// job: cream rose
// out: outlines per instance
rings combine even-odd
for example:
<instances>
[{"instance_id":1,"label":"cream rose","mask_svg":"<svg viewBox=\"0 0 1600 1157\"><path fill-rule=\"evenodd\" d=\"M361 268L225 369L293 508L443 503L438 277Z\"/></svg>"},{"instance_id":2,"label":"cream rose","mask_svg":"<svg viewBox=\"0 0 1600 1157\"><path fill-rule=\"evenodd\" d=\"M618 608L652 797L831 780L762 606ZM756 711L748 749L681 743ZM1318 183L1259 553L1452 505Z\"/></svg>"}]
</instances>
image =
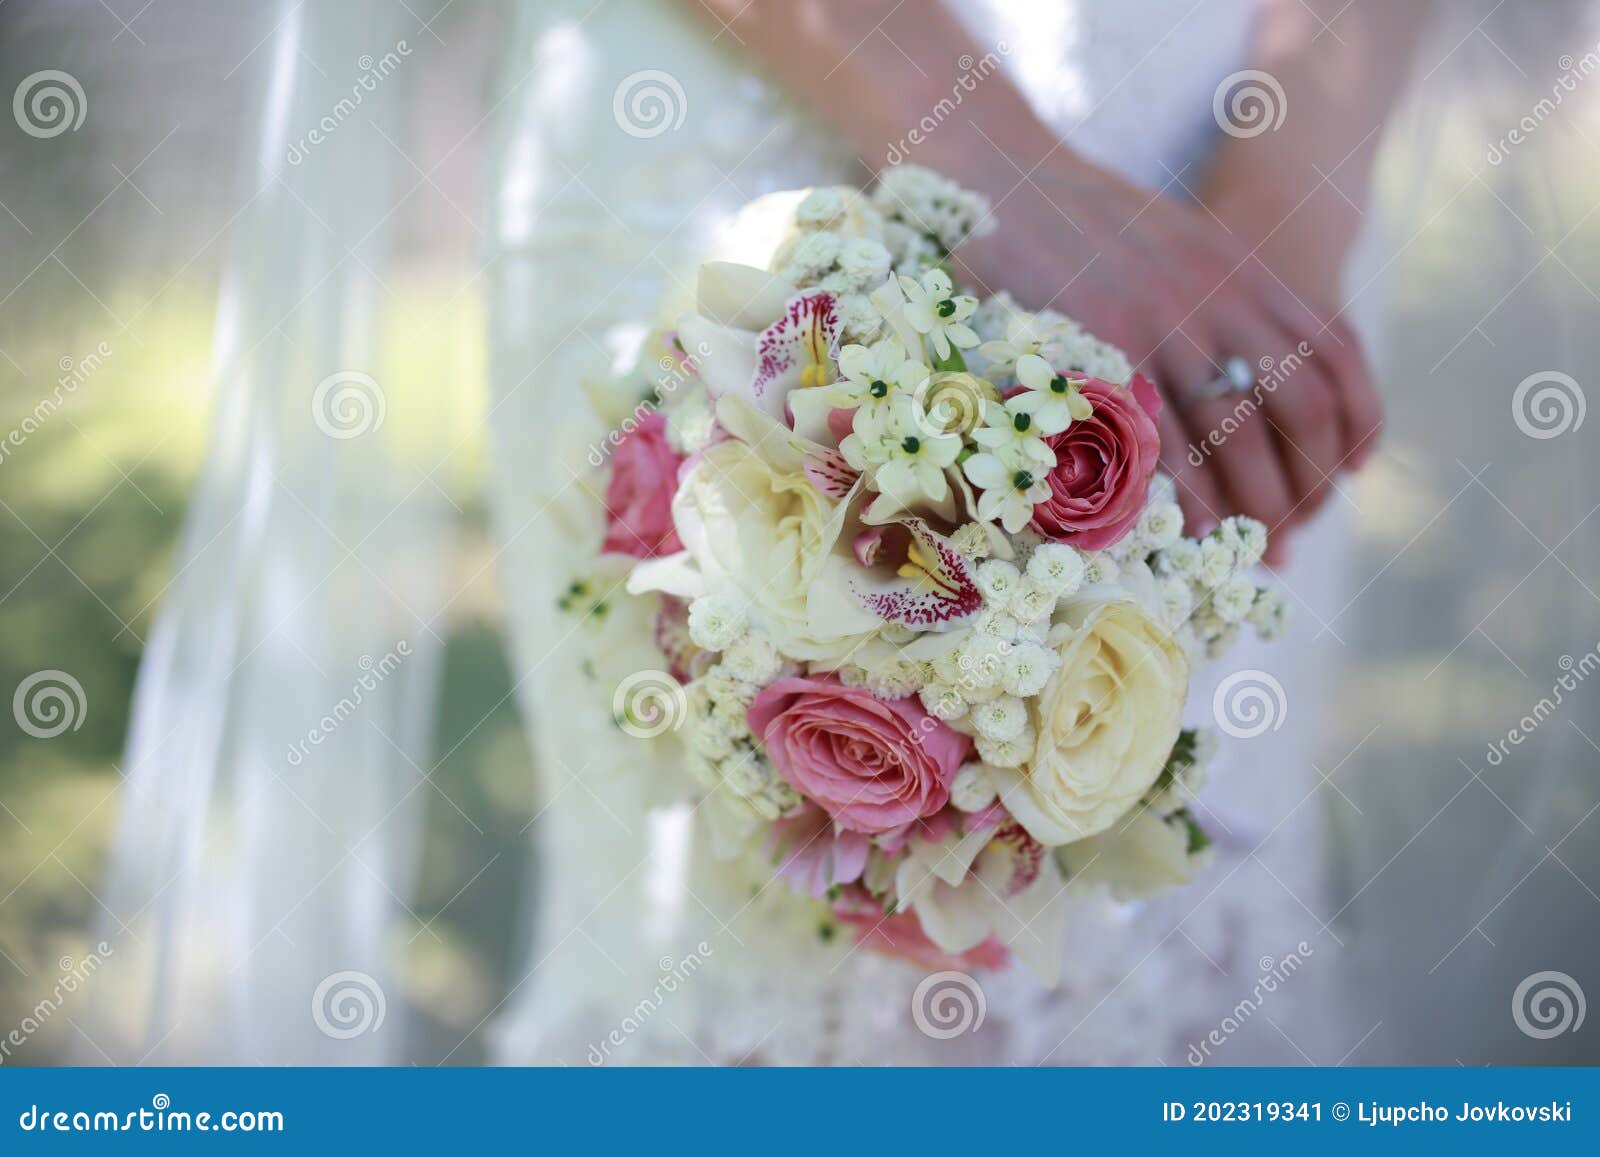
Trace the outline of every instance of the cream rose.
<instances>
[{"instance_id":1,"label":"cream rose","mask_svg":"<svg viewBox=\"0 0 1600 1157\"><path fill-rule=\"evenodd\" d=\"M1068 844L1106 830L1132 807L1157 778L1178 735L1189 675L1188 659L1168 631L1133 602L1086 599L1065 603L1062 615L1075 631L1060 647L1061 664L1034 705L1036 742L1032 758L1018 768L994 770L1005 805L1034 838L1049 846Z\"/></svg>"},{"instance_id":2,"label":"cream rose","mask_svg":"<svg viewBox=\"0 0 1600 1157\"><path fill-rule=\"evenodd\" d=\"M685 474L673 502L673 516L681 541L710 592L731 593L743 603L752 622L778 651L794 659L823 660L842 654L883 625L854 599L821 597L837 585L840 571L833 553L846 517L845 505L826 498L802 472L781 470L742 441L727 440L709 447Z\"/></svg>"}]
</instances>

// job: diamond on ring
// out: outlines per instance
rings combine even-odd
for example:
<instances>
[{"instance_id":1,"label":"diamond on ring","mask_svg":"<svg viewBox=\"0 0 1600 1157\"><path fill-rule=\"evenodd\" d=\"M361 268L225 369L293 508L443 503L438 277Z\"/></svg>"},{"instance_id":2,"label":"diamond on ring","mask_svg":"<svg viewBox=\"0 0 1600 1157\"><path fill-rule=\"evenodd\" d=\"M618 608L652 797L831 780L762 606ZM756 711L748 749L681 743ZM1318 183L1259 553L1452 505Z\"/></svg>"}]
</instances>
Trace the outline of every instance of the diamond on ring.
<instances>
[{"instance_id":1,"label":"diamond on ring","mask_svg":"<svg viewBox=\"0 0 1600 1157\"><path fill-rule=\"evenodd\" d=\"M1209 399L1221 397L1231 393L1243 393L1251 389L1254 384L1254 375L1250 363L1240 356L1229 356L1222 364L1222 374L1196 391L1197 396Z\"/></svg>"}]
</instances>

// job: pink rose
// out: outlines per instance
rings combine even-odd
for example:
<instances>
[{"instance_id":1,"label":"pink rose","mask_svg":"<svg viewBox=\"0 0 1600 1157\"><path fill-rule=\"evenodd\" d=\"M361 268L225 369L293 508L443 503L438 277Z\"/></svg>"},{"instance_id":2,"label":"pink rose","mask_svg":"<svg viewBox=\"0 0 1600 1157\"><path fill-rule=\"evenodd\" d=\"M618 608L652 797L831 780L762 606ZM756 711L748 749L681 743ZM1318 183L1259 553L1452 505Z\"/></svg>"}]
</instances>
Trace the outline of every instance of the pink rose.
<instances>
[{"instance_id":1,"label":"pink rose","mask_svg":"<svg viewBox=\"0 0 1600 1157\"><path fill-rule=\"evenodd\" d=\"M613 452L612 472L606 493L607 527L602 549L606 553L618 553L640 558L671 554L682 549L672 520L671 505L676 488L677 473L682 461L667 442L665 418L658 412L651 412L617 442Z\"/></svg>"},{"instance_id":2,"label":"pink rose","mask_svg":"<svg viewBox=\"0 0 1600 1157\"><path fill-rule=\"evenodd\" d=\"M924 711L915 699L882 700L864 688L848 687L834 676L786 678L763 688L747 711L751 732L760 737L775 768L793 788L822 807L843 829L870 834L885 832L939 811L947 803L949 785L968 754L971 741Z\"/></svg>"},{"instance_id":3,"label":"pink rose","mask_svg":"<svg viewBox=\"0 0 1600 1157\"><path fill-rule=\"evenodd\" d=\"M1121 539L1137 520L1143 508L1161 447L1155 418L1162 406L1153 384L1136 374L1126 389L1095 378L1081 386L1081 395L1093 405L1093 414L1045 440L1057 455L1057 465L1046 475L1051 497L1035 506L1031 526L1046 537L1088 550L1105 549Z\"/></svg>"}]
</instances>

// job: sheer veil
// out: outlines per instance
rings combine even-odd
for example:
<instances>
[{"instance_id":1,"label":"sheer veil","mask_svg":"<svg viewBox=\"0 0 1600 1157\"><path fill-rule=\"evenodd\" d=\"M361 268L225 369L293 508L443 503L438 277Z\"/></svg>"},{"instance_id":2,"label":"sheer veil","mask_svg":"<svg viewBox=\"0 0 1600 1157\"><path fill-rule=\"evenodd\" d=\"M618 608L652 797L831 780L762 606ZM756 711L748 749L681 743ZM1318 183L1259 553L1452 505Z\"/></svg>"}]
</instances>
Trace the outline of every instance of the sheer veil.
<instances>
[{"instance_id":1,"label":"sheer veil","mask_svg":"<svg viewBox=\"0 0 1600 1157\"><path fill-rule=\"evenodd\" d=\"M442 645L434 625L448 598L441 572L452 513L431 478L451 389L401 397L385 390L392 218L409 141L407 47L417 22L390 0L289 4L257 57L260 101L240 164L248 188L218 309L214 439L136 688L103 936L116 946L100 985L88 1062L393 1063L419 1056L397 977L416 874ZM1390 1031L1373 1039L1389 1060L1512 1059L1529 1041L1462 1016L1491 970L1496 1004L1529 972L1600 956L1592 919L1577 930L1548 916L1600 889L1600 820L1591 820L1600 740L1576 702L1503 766L1486 764L1482 749L1550 689L1559 659L1600 645L1592 577L1600 572L1599 538L1583 530L1596 490L1595 422L1555 437L1524 436L1512 414L1519 384L1545 370L1578 378L1600 359L1600 329L1580 321L1600 298L1599 226L1590 217L1600 174L1571 168L1600 96L1600 62L1586 4L1496 5L1443 3L1406 109L1387 144L1367 244L1378 247L1371 285L1353 286L1357 313L1380 280L1397 291L1377 359L1391 401L1390 446L1363 488L1362 572L1372 587L1346 609L1352 671L1335 711L1355 753L1340 780L1360 814L1331 803L1341 892L1329 919L1354 932L1355 955ZM532 82L526 66L552 51L549 23L524 12L504 41L513 85L553 83L582 60L556 55ZM1588 111L1549 117L1536 111L1568 73L1579 78L1564 99ZM547 919L511 975L535 973L550 950ZM536 1034L541 1006L506 1001L506 1027ZM379 77L358 89L328 61L360 61ZM506 93L488 115L526 116L531 95ZM1496 162L1489 152L1529 116L1538 124ZM538 439L498 430L502 453L525 453ZM620 314L652 304L626 291L606 308ZM1523 947L1483 956L1478 936ZM558 720L529 719L536 742ZM502 492L520 484L516 470L499 470ZM765 190L725 188L730 204ZM501 514L502 534L519 533L520 519Z\"/></svg>"},{"instance_id":2,"label":"sheer veil","mask_svg":"<svg viewBox=\"0 0 1600 1157\"><path fill-rule=\"evenodd\" d=\"M396 398L385 393L389 250L405 127L406 60L417 23L394 3L367 0L338 6L284 4L275 28L247 66L259 70L259 101L240 163L246 187L218 308L214 368L218 389L211 445L175 564L176 577L158 614L135 692L104 936L114 946L84 1061L374 1062L399 1060L406 1036L388 942L405 911L414 873L441 643L429 623L441 608L442 495L422 470L448 391ZM388 1032L354 1031L386 1016Z\"/></svg>"}]
</instances>

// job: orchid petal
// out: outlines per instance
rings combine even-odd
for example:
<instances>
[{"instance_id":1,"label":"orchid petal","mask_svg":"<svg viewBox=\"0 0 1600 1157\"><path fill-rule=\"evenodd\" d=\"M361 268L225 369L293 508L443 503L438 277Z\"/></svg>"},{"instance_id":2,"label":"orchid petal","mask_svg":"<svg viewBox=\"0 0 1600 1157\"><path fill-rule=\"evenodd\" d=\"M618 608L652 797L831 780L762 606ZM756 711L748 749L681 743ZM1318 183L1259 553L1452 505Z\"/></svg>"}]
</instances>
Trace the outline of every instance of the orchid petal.
<instances>
[{"instance_id":1,"label":"orchid petal","mask_svg":"<svg viewBox=\"0 0 1600 1157\"><path fill-rule=\"evenodd\" d=\"M794 285L764 269L727 262L708 262L700 267L697 289L698 311L708 319L735 329L758 331L782 317L787 302L800 292Z\"/></svg>"},{"instance_id":2,"label":"orchid petal","mask_svg":"<svg viewBox=\"0 0 1600 1157\"><path fill-rule=\"evenodd\" d=\"M869 573L857 576L851 587L861 603L884 620L919 629L935 631L948 630L980 611L983 600L969 561L945 538L932 530L921 518L906 518L899 521L913 535L912 558L893 578L883 579Z\"/></svg>"},{"instance_id":3,"label":"orchid petal","mask_svg":"<svg viewBox=\"0 0 1600 1157\"><path fill-rule=\"evenodd\" d=\"M756 369L748 391L753 400L770 414L781 415L784 398L794 387L826 385L842 330L834 296L826 291L799 294L788 302L781 317L761 332L756 344Z\"/></svg>"}]
</instances>

